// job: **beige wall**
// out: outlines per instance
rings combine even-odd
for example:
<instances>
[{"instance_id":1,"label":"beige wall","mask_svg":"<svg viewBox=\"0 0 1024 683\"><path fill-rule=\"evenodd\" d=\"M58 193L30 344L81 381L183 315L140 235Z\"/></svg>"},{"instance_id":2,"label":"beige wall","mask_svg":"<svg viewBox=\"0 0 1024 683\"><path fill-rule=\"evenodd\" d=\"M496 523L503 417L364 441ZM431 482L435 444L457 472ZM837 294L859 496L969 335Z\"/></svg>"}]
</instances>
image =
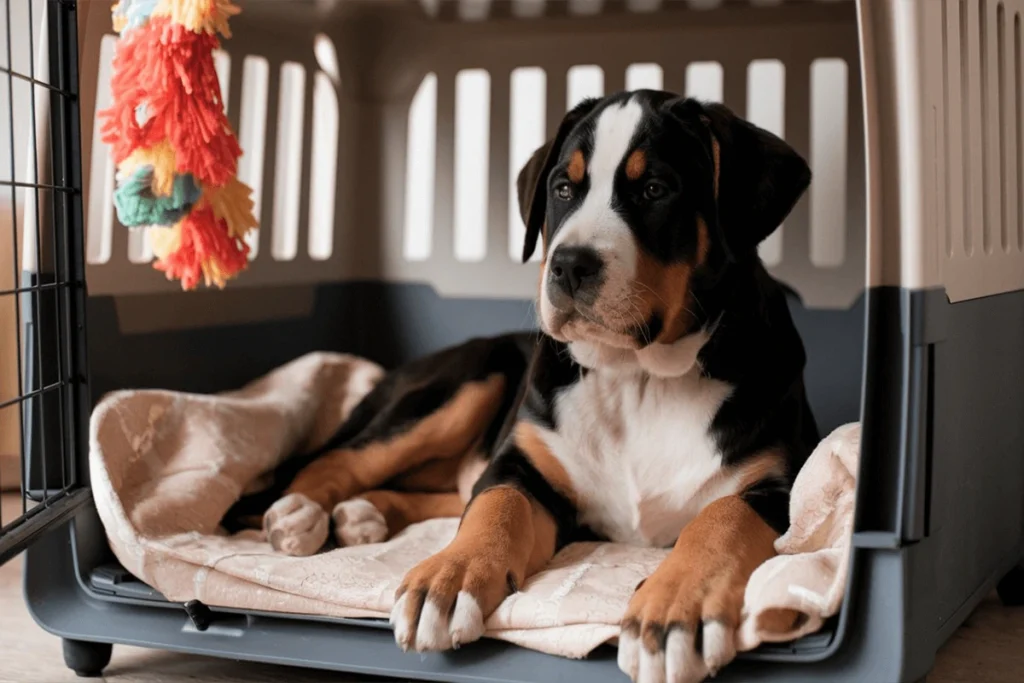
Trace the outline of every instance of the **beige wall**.
<instances>
[{"instance_id":1,"label":"beige wall","mask_svg":"<svg viewBox=\"0 0 1024 683\"><path fill-rule=\"evenodd\" d=\"M17 330L15 314L15 297L10 295L0 296L0 403L16 396L18 392L17 361ZM17 471L20 447L19 415L17 405L0 410L0 489L14 488L18 480ZM0 279L0 290L9 289L13 283L15 264L12 252L12 223L11 204L9 198L0 198Z\"/></svg>"}]
</instances>

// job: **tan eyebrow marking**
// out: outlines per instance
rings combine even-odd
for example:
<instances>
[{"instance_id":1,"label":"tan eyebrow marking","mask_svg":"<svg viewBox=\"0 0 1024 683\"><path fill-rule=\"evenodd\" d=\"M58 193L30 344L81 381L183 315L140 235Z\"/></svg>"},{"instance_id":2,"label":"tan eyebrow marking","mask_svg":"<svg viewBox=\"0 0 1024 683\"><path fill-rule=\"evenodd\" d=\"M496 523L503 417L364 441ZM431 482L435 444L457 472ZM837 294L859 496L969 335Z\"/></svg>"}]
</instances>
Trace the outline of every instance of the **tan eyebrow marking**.
<instances>
[{"instance_id":1,"label":"tan eyebrow marking","mask_svg":"<svg viewBox=\"0 0 1024 683\"><path fill-rule=\"evenodd\" d=\"M647 160L645 152L640 148L631 153L627 160L625 170L627 178L631 180L636 180L640 178L646 169Z\"/></svg>"},{"instance_id":2,"label":"tan eyebrow marking","mask_svg":"<svg viewBox=\"0 0 1024 683\"><path fill-rule=\"evenodd\" d=\"M581 183L584 177L586 168L585 161L582 151L577 148L571 156L567 171L568 179L574 183Z\"/></svg>"}]
</instances>

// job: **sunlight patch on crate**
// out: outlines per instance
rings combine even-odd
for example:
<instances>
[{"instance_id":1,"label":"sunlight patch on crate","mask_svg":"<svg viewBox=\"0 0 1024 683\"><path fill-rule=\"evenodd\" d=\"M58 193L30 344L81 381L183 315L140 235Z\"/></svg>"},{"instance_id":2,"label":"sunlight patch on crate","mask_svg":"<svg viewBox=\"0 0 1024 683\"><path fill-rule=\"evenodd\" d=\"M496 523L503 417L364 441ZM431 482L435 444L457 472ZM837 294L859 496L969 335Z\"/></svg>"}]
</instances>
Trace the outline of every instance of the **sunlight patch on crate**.
<instances>
[{"instance_id":1,"label":"sunlight patch on crate","mask_svg":"<svg viewBox=\"0 0 1024 683\"><path fill-rule=\"evenodd\" d=\"M843 264L845 255L847 209L848 111L848 66L844 60L836 58L825 58L812 61L810 83L811 109L810 132L810 165L814 173L814 180L810 188L810 223L809 238L811 263L817 267L837 267Z\"/></svg>"},{"instance_id":2,"label":"sunlight patch on crate","mask_svg":"<svg viewBox=\"0 0 1024 683\"><path fill-rule=\"evenodd\" d=\"M268 61L262 57L250 55L244 58L242 66L242 80L240 113L238 139L243 152L239 160L238 175L240 181L252 188L252 198L254 202L254 215L257 221L261 221L264 168L264 160L266 139L269 67ZM249 260L257 258L259 243L259 226L247 234L246 241L250 248Z\"/></svg>"},{"instance_id":3,"label":"sunlight patch on crate","mask_svg":"<svg viewBox=\"0 0 1024 683\"><path fill-rule=\"evenodd\" d=\"M746 118L752 123L781 137L785 136L785 66L781 61L774 59L764 59L751 61L747 69L747 107ZM759 254L767 266L775 266L783 261L783 224L759 245Z\"/></svg>"},{"instance_id":4,"label":"sunlight patch on crate","mask_svg":"<svg viewBox=\"0 0 1024 683\"><path fill-rule=\"evenodd\" d=\"M113 193L114 189L115 167L108 145L102 142L101 133L103 121L95 116L91 140L92 152L89 171L92 179L86 204L86 262L90 264L103 264L110 261L112 248L112 234L114 219ZM95 113L111 106L110 80L112 73L112 64L117 38L112 35L104 35L100 45L95 106Z\"/></svg>"},{"instance_id":5,"label":"sunlight patch on crate","mask_svg":"<svg viewBox=\"0 0 1024 683\"><path fill-rule=\"evenodd\" d=\"M408 115L405 184L404 231L403 256L407 261L425 261L430 257L434 215L437 102L437 76L431 72L421 82L412 101Z\"/></svg>"},{"instance_id":6,"label":"sunlight patch on crate","mask_svg":"<svg viewBox=\"0 0 1024 683\"><path fill-rule=\"evenodd\" d=\"M508 243L510 256L514 262L521 259L525 235L525 225L520 214L516 181L519 173L535 150L545 142L546 132L546 72L540 67L521 67L513 70L510 79L510 121ZM540 260L542 249L536 249L531 260Z\"/></svg>"},{"instance_id":7,"label":"sunlight patch on crate","mask_svg":"<svg viewBox=\"0 0 1024 683\"><path fill-rule=\"evenodd\" d=\"M574 65L567 72L567 110L570 110L586 98L595 97L600 97L604 95L604 70L598 65Z\"/></svg>"},{"instance_id":8,"label":"sunlight patch on crate","mask_svg":"<svg viewBox=\"0 0 1024 683\"><path fill-rule=\"evenodd\" d=\"M455 81L454 249L457 261L480 261L485 257L487 248L489 156L490 112L490 74L484 69L466 69L458 72Z\"/></svg>"},{"instance_id":9,"label":"sunlight patch on crate","mask_svg":"<svg viewBox=\"0 0 1024 683\"><path fill-rule=\"evenodd\" d=\"M723 80L724 74L722 65L714 61L705 61L703 62L693 62L688 65L686 71L686 96L702 100L716 102L721 102L723 98Z\"/></svg>"},{"instance_id":10,"label":"sunlight patch on crate","mask_svg":"<svg viewBox=\"0 0 1024 683\"><path fill-rule=\"evenodd\" d=\"M664 75L661 65L654 63L634 63L627 67L625 75L625 84L627 90L649 89L656 90L662 90L664 86Z\"/></svg>"},{"instance_id":11,"label":"sunlight patch on crate","mask_svg":"<svg viewBox=\"0 0 1024 683\"><path fill-rule=\"evenodd\" d=\"M303 65L295 62L286 62L281 66L277 129L276 166L275 170L271 254L274 259L280 261L289 261L295 259L298 243L299 199L301 184L301 174L304 110L304 95L306 84L306 71Z\"/></svg>"},{"instance_id":12,"label":"sunlight patch on crate","mask_svg":"<svg viewBox=\"0 0 1024 683\"><path fill-rule=\"evenodd\" d=\"M333 79L329 74L319 71L314 76L312 134L309 209L308 254L315 260L325 260L331 256L333 247L338 146L339 106Z\"/></svg>"}]
</instances>

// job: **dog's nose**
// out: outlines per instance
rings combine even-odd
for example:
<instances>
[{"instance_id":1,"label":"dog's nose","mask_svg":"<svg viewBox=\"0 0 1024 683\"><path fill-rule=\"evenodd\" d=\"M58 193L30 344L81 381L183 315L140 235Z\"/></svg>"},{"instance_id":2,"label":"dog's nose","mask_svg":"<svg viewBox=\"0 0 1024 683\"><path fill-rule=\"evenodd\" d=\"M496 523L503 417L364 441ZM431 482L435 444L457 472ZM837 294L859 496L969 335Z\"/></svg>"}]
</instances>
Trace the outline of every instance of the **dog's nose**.
<instances>
[{"instance_id":1,"label":"dog's nose","mask_svg":"<svg viewBox=\"0 0 1024 683\"><path fill-rule=\"evenodd\" d=\"M550 277L557 286L566 294L573 296L580 290L588 286L594 285L599 279L603 266L602 260L596 251L588 247L569 247L561 246L554 251L549 267Z\"/></svg>"}]
</instances>

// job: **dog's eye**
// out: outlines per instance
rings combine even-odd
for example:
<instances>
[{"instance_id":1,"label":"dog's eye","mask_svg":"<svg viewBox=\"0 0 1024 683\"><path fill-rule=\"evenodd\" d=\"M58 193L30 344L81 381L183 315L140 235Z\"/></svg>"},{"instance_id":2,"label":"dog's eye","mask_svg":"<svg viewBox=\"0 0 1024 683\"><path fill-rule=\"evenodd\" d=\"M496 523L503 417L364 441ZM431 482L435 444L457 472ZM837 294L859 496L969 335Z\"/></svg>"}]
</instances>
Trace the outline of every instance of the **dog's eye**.
<instances>
[{"instance_id":1,"label":"dog's eye","mask_svg":"<svg viewBox=\"0 0 1024 683\"><path fill-rule=\"evenodd\" d=\"M663 198L667 192L666 186L659 182L654 181L647 183L644 189L644 198L648 200L657 200Z\"/></svg>"},{"instance_id":2,"label":"dog's eye","mask_svg":"<svg viewBox=\"0 0 1024 683\"><path fill-rule=\"evenodd\" d=\"M563 182L556 186L555 193L558 198L563 201L570 201L573 197L573 191L571 186L568 182Z\"/></svg>"}]
</instances>

